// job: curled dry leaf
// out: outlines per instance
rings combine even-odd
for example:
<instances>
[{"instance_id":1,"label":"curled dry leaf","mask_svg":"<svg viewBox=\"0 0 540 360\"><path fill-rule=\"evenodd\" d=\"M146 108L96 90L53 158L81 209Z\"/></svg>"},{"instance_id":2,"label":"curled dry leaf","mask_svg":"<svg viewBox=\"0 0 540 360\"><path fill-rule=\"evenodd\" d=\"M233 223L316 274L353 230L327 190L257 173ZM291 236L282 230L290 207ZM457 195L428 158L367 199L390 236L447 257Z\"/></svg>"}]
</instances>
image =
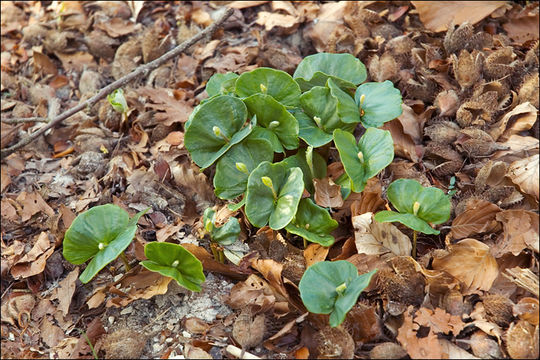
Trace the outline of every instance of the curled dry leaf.
<instances>
[{"instance_id":1,"label":"curled dry leaf","mask_svg":"<svg viewBox=\"0 0 540 360\"><path fill-rule=\"evenodd\" d=\"M474 355L480 358L502 358L502 355L499 344L494 340L490 338L487 334L480 330L479 330L472 334L470 340L467 340L467 342L471 347L471 349Z\"/></svg>"},{"instance_id":2,"label":"curled dry leaf","mask_svg":"<svg viewBox=\"0 0 540 360\"><path fill-rule=\"evenodd\" d=\"M23 191L17 196L16 201L21 205L22 209L21 217L21 221L24 222L30 219L34 215L40 212L44 213L50 217L54 216L54 210L46 203L38 192L28 193Z\"/></svg>"},{"instance_id":3,"label":"curled dry leaf","mask_svg":"<svg viewBox=\"0 0 540 360\"><path fill-rule=\"evenodd\" d=\"M465 295L472 294L479 290L488 291L497 277L499 272L497 262L490 252L490 248L486 244L474 239L464 239L453 245L449 245L447 254L433 258L433 269L438 270L443 270L454 276L464 284L463 293Z\"/></svg>"},{"instance_id":4,"label":"curled dry leaf","mask_svg":"<svg viewBox=\"0 0 540 360\"><path fill-rule=\"evenodd\" d=\"M517 134L524 130L528 130L533 126L537 119L537 109L528 101L517 106L512 110L503 116L501 120L491 126L491 128L489 132L493 139L500 142L508 140L510 136Z\"/></svg>"},{"instance_id":5,"label":"curled dry leaf","mask_svg":"<svg viewBox=\"0 0 540 360\"><path fill-rule=\"evenodd\" d=\"M507 175L512 181L514 183L519 186L520 190L525 193L534 196L538 202L539 196L539 155L538 154L519 160L513 161L508 170Z\"/></svg>"},{"instance_id":6,"label":"curled dry leaf","mask_svg":"<svg viewBox=\"0 0 540 360\"><path fill-rule=\"evenodd\" d=\"M355 242L358 253L363 253L369 255L378 255L389 254L390 257L397 256L410 256L412 248L410 239L405 235L395 226L391 223L380 223L373 220L373 213L369 212L364 214L351 217L352 223L355 230Z\"/></svg>"},{"instance_id":7,"label":"curled dry leaf","mask_svg":"<svg viewBox=\"0 0 540 360\"><path fill-rule=\"evenodd\" d=\"M325 260L327 256L329 251L329 247L324 247L316 243L312 243L303 252L305 260L305 266L306 268L318 262Z\"/></svg>"},{"instance_id":8,"label":"curled dry leaf","mask_svg":"<svg viewBox=\"0 0 540 360\"><path fill-rule=\"evenodd\" d=\"M42 232L39 236L31 250L20 259L18 260L16 264L11 267L11 275L16 279L25 278L42 273L45 268L47 259L54 253L54 244L50 242L47 232Z\"/></svg>"},{"instance_id":9,"label":"curled dry leaf","mask_svg":"<svg viewBox=\"0 0 540 360\"><path fill-rule=\"evenodd\" d=\"M316 204L323 207L327 207L338 208L342 206L344 202L340 190L341 186L334 183L330 178L327 177L322 179L313 179L314 186L315 192L314 196Z\"/></svg>"},{"instance_id":10,"label":"curled dry leaf","mask_svg":"<svg viewBox=\"0 0 540 360\"><path fill-rule=\"evenodd\" d=\"M528 321L521 320L516 323L512 323L506 334L506 350L512 359L533 359L539 357L539 327L531 325Z\"/></svg>"},{"instance_id":11,"label":"curled dry leaf","mask_svg":"<svg viewBox=\"0 0 540 360\"><path fill-rule=\"evenodd\" d=\"M538 299L530 297L526 297L521 299L518 303L514 305L513 310L513 316L519 316L520 319L527 321L531 324L535 326L539 325L539 303Z\"/></svg>"},{"instance_id":12,"label":"curled dry leaf","mask_svg":"<svg viewBox=\"0 0 540 360\"><path fill-rule=\"evenodd\" d=\"M281 30L283 34L291 34L297 29L300 22L298 17L290 15L260 11L257 18L256 23L264 26L266 31L271 31L274 27L278 27Z\"/></svg>"},{"instance_id":13,"label":"curled dry leaf","mask_svg":"<svg viewBox=\"0 0 540 360\"><path fill-rule=\"evenodd\" d=\"M232 335L236 342L241 346L243 350L249 349L256 346L262 342L265 331L265 314L259 314L253 317L249 308L244 308L235 321L233 325Z\"/></svg>"},{"instance_id":14,"label":"curled dry leaf","mask_svg":"<svg viewBox=\"0 0 540 360\"><path fill-rule=\"evenodd\" d=\"M24 328L25 324L22 322L23 316L21 315L26 314L30 319L30 314L35 306L36 304L36 300L33 295L29 293L17 292L12 292L5 300L3 299L1 307L1 314L2 322L7 322L14 326L18 324L19 327Z\"/></svg>"},{"instance_id":15,"label":"curled dry leaf","mask_svg":"<svg viewBox=\"0 0 540 360\"><path fill-rule=\"evenodd\" d=\"M241 309L249 306L253 314L261 312L265 312L273 308L276 301L276 299L270 286L266 281L255 274L251 274L245 281L235 284L232 288L226 303L234 309Z\"/></svg>"},{"instance_id":16,"label":"curled dry leaf","mask_svg":"<svg viewBox=\"0 0 540 360\"><path fill-rule=\"evenodd\" d=\"M501 150L496 152L492 155L492 159L499 159L506 162L510 163L516 160L521 159L532 151L538 152L539 145L539 141L536 137L528 136L512 135L502 144L509 149L507 150Z\"/></svg>"},{"instance_id":17,"label":"curled dry leaf","mask_svg":"<svg viewBox=\"0 0 540 360\"><path fill-rule=\"evenodd\" d=\"M495 217L501 210L498 206L485 200L475 199L468 202L465 211L457 216L452 223L450 235L453 239L463 239L475 234L491 232L495 231L500 226Z\"/></svg>"},{"instance_id":18,"label":"curled dry leaf","mask_svg":"<svg viewBox=\"0 0 540 360\"><path fill-rule=\"evenodd\" d=\"M402 124L397 118L393 120L385 123L382 127L382 129L390 131L394 144L394 151L396 155L405 158L409 159L417 164L422 158L423 154L423 147L420 145L416 145L413 138L407 133L405 133L404 128Z\"/></svg>"},{"instance_id":19,"label":"curled dry leaf","mask_svg":"<svg viewBox=\"0 0 540 360\"><path fill-rule=\"evenodd\" d=\"M520 254L522 250L528 247L538 253L539 231L539 217L536 213L529 211L518 209L516 210L508 210L496 214L496 220L500 221L503 225L503 233L494 246L491 251L493 255L497 258L509 252L516 256Z\"/></svg>"}]
</instances>

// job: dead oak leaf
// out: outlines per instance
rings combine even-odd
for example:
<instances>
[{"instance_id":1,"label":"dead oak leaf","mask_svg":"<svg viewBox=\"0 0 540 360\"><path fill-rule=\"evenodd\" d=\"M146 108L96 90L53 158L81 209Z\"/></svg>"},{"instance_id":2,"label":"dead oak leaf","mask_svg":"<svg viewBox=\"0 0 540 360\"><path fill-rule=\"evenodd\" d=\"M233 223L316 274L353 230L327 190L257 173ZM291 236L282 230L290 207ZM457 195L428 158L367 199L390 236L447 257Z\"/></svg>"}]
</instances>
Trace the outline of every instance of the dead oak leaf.
<instances>
[{"instance_id":1,"label":"dead oak leaf","mask_svg":"<svg viewBox=\"0 0 540 360\"><path fill-rule=\"evenodd\" d=\"M162 88L141 87L136 91L142 96L148 97L151 102L147 103L145 107L160 111L155 116L158 121L165 126L169 126L177 122L185 123L193 110L193 105L192 100L184 100L184 91Z\"/></svg>"},{"instance_id":2,"label":"dead oak leaf","mask_svg":"<svg viewBox=\"0 0 540 360\"><path fill-rule=\"evenodd\" d=\"M449 314L444 309L436 308L434 311L423 307L415 314L415 322L423 326L429 327L436 333L441 333L448 334L452 332L454 336L458 335L464 327L466 325L459 316Z\"/></svg>"},{"instance_id":3,"label":"dead oak leaf","mask_svg":"<svg viewBox=\"0 0 540 360\"><path fill-rule=\"evenodd\" d=\"M491 255L489 246L477 240L471 238L462 240L455 244L449 246L445 254L437 255L434 257L432 266L434 270L443 270L449 273L459 280L464 284L463 293L465 295L472 294L479 290L488 291L499 274L498 265L493 255Z\"/></svg>"},{"instance_id":4,"label":"dead oak leaf","mask_svg":"<svg viewBox=\"0 0 540 360\"><path fill-rule=\"evenodd\" d=\"M420 329L420 325L413 321L413 317L411 314L414 308L411 304L408 309L408 311L404 313L404 319L403 324L399 329L397 339L405 350L406 350L410 357L414 359L420 359L431 358L433 359L442 358L442 349L436 334L430 329L428 336L420 338L417 335L418 330Z\"/></svg>"},{"instance_id":5,"label":"dead oak leaf","mask_svg":"<svg viewBox=\"0 0 540 360\"><path fill-rule=\"evenodd\" d=\"M34 215L40 212L44 212L47 216L51 217L55 214L53 209L46 203L38 192L27 193L23 191L17 196L16 201L21 205L22 209L21 217L21 221L24 222L30 219Z\"/></svg>"},{"instance_id":6,"label":"dead oak leaf","mask_svg":"<svg viewBox=\"0 0 540 360\"><path fill-rule=\"evenodd\" d=\"M326 177L322 179L313 179L313 182L315 190L314 198L317 205L324 207L339 208L343 205L344 201L341 194L341 186L336 184L330 179L330 178Z\"/></svg>"},{"instance_id":7,"label":"dead oak leaf","mask_svg":"<svg viewBox=\"0 0 540 360\"><path fill-rule=\"evenodd\" d=\"M503 233L492 249L492 253L495 257L499 257L509 252L516 256L520 254L522 250L528 247L537 252L539 251L539 215L533 212L519 209L514 210L507 210L496 215L496 219L503 224Z\"/></svg>"}]
</instances>

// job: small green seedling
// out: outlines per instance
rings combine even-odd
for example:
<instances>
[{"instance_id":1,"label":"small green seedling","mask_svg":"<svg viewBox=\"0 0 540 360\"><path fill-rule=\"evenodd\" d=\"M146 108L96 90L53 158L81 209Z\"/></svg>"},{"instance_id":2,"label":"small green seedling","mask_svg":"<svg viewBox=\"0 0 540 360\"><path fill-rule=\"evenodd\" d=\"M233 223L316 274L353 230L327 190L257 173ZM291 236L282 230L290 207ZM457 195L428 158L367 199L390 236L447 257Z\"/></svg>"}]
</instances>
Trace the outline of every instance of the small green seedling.
<instances>
[{"instance_id":1,"label":"small green seedling","mask_svg":"<svg viewBox=\"0 0 540 360\"><path fill-rule=\"evenodd\" d=\"M216 212L211 208L207 208L204 213L203 218L204 229L210 234L211 242L211 249L216 259L222 263L224 262L224 257L222 245L232 245L238 238L241 231L239 222L237 218L232 217L223 225L218 228L215 224L215 218Z\"/></svg>"},{"instance_id":2,"label":"small green seedling","mask_svg":"<svg viewBox=\"0 0 540 360\"><path fill-rule=\"evenodd\" d=\"M107 99L115 111L121 114L122 118L121 120L121 124L127 124L128 116L128 111L129 109L122 89L115 89L111 94L107 95Z\"/></svg>"},{"instance_id":3,"label":"small green seedling","mask_svg":"<svg viewBox=\"0 0 540 360\"><path fill-rule=\"evenodd\" d=\"M310 198L305 198L300 201L297 212L291 223L288 224L285 229L291 233L301 236L304 240L304 247L306 247L306 240L312 242L328 247L334 243L335 239L330 233L338 227L338 222L333 219L327 210L317 205Z\"/></svg>"},{"instance_id":4,"label":"small green seedling","mask_svg":"<svg viewBox=\"0 0 540 360\"><path fill-rule=\"evenodd\" d=\"M178 282L178 284L190 290L197 292L201 290L201 285L205 280L202 264L194 255L180 245L163 242L151 242L145 245L144 252L148 260L141 261L141 265L150 270L172 278Z\"/></svg>"},{"instance_id":5,"label":"small green seedling","mask_svg":"<svg viewBox=\"0 0 540 360\"><path fill-rule=\"evenodd\" d=\"M236 82L236 94L242 98L246 98L256 94L262 94L271 96L275 101L280 103L287 107L293 107L298 106L298 102L301 91L299 86L289 74L281 70L262 67L240 75Z\"/></svg>"},{"instance_id":6,"label":"small green seedling","mask_svg":"<svg viewBox=\"0 0 540 360\"><path fill-rule=\"evenodd\" d=\"M318 262L308 268L303 275L299 285L301 298L308 311L319 314L330 314L329 322L331 327L338 327L344 320L346 315L357 301L360 294L368 285L376 270L374 270L366 274L358 275L358 269L351 263L344 260L331 262L327 261Z\"/></svg>"},{"instance_id":7,"label":"small green seedling","mask_svg":"<svg viewBox=\"0 0 540 360\"><path fill-rule=\"evenodd\" d=\"M118 257L123 255L123 251L128 247L135 235L138 220L148 209L140 212L130 219L128 213L118 206L110 204L93 207L77 216L65 234L63 244L63 255L66 260L75 265L81 264L92 258L90 262L79 278L82 283L87 283L103 268ZM123 258L128 268L127 261Z\"/></svg>"},{"instance_id":8,"label":"small green seedling","mask_svg":"<svg viewBox=\"0 0 540 360\"><path fill-rule=\"evenodd\" d=\"M355 94L355 99L356 103L359 107L362 125L367 128L370 127L377 127L381 126L386 122L393 120L402 114L402 98L399 90L395 88L391 82L387 80L381 83L376 83L372 82L363 84L358 87Z\"/></svg>"},{"instance_id":9,"label":"small green seedling","mask_svg":"<svg viewBox=\"0 0 540 360\"><path fill-rule=\"evenodd\" d=\"M394 207L399 212L389 211L382 211L377 213L373 218L379 222L392 222L397 221L414 230L413 235L413 257L416 257L416 232L419 231L426 234L439 234L440 232L432 228L429 223L436 224L440 224L446 222L450 216L451 205L448 196L440 189L433 187L423 187L418 181L410 179L398 179L390 184L387 190L387 197Z\"/></svg>"},{"instance_id":10,"label":"small green seedling","mask_svg":"<svg viewBox=\"0 0 540 360\"><path fill-rule=\"evenodd\" d=\"M240 75L230 72L224 74L218 73L214 74L207 82L206 89L207 93L210 98L216 95L224 95L233 94L235 90L236 81L239 76Z\"/></svg>"}]
</instances>

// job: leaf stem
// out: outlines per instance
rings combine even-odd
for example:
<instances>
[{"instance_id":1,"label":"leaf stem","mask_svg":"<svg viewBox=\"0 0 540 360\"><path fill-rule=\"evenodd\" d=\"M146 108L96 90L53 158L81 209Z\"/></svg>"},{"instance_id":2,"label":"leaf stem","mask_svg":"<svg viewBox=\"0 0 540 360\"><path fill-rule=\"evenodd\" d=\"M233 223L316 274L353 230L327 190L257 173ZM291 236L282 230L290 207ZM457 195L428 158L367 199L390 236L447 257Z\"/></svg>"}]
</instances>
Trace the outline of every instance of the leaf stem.
<instances>
[{"instance_id":1,"label":"leaf stem","mask_svg":"<svg viewBox=\"0 0 540 360\"><path fill-rule=\"evenodd\" d=\"M123 262L125 266L126 271L127 273L130 269L131 271L131 266L130 266L127 258L124 252L123 251L120 255L120 257Z\"/></svg>"},{"instance_id":2,"label":"leaf stem","mask_svg":"<svg viewBox=\"0 0 540 360\"><path fill-rule=\"evenodd\" d=\"M416 258L416 254L417 236L417 231L415 230L413 230L413 242L412 255L415 260Z\"/></svg>"}]
</instances>

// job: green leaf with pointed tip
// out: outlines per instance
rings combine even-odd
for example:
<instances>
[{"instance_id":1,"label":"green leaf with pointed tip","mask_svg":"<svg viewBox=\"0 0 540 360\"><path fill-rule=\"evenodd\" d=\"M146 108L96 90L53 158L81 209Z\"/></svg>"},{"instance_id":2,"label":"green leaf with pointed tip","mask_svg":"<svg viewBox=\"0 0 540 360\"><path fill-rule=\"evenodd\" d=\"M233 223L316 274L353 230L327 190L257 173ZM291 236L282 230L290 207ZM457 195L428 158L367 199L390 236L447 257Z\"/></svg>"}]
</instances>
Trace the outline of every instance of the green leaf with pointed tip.
<instances>
[{"instance_id":1,"label":"green leaf with pointed tip","mask_svg":"<svg viewBox=\"0 0 540 360\"><path fill-rule=\"evenodd\" d=\"M402 99L400 91L394 87L392 82L387 80L381 83L379 82L371 82L360 85L357 89L355 95L355 102L361 109L361 122L364 127L380 127L386 122L393 120L402 114ZM361 105L361 99L364 94L364 99Z\"/></svg>"},{"instance_id":2,"label":"green leaf with pointed tip","mask_svg":"<svg viewBox=\"0 0 540 360\"><path fill-rule=\"evenodd\" d=\"M263 67L241 74L236 83L236 94L241 97L248 97L254 94L266 94L271 96L277 101L284 105L293 107L298 105L298 99L301 93L299 86L289 74L284 71Z\"/></svg>"},{"instance_id":3,"label":"green leaf with pointed tip","mask_svg":"<svg viewBox=\"0 0 540 360\"><path fill-rule=\"evenodd\" d=\"M292 114L288 112L284 105L275 100L272 96L263 94L255 94L243 99L250 113L255 114L257 118L257 122L259 126L264 127L276 134L284 148L290 150L298 148L299 142L298 136L299 128L297 120ZM275 121L278 125L272 128L272 123L276 125Z\"/></svg>"},{"instance_id":4,"label":"green leaf with pointed tip","mask_svg":"<svg viewBox=\"0 0 540 360\"><path fill-rule=\"evenodd\" d=\"M247 109L242 100L228 95L221 95L213 98L203 104L199 105L200 107L191 119L191 124L185 131L185 135L184 139L186 148L190 153L193 161L202 169L209 167L218 159L233 145L240 142L252 131L253 123L244 126L247 118ZM222 136L217 136L214 131L217 127Z\"/></svg>"},{"instance_id":5,"label":"green leaf with pointed tip","mask_svg":"<svg viewBox=\"0 0 540 360\"><path fill-rule=\"evenodd\" d=\"M329 78L335 81L338 86L345 90L353 90L359 84L366 80L367 74L365 66L361 61L350 54L318 53L304 58L295 70L293 77L298 83L302 91L306 91L315 86L324 86Z\"/></svg>"},{"instance_id":6,"label":"green leaf with pointed tip","mask_svg":"<svg viewBox=\"0 0 540 360\"><path fill-rule=\"evenodd\" d=\"M343 123L350 124L355 124L360 122L360 114L359 109L353 98L339 87L336 82L329 78L326 85L330 90L332 96L334 96L337 100L337 112L340 119Z\"/></svg>"},{"instance_id":7,"label":"green leaf with pointed tip","mask_svg":"<svg viewBox=\"0 0 540 360\"><path fill-rule=\"evenodd\" d=\"M194 255L180 245L171 243L161 242L151 242L145 245L144 252L148 260L141 261L141 265L149 270L172 278L178 282L178 284L190 290L197 292L201 290L201 285L205 280L202 264Z\"/></svg>"},{"instance_id":8,"label":"green leaf with pointed tip","mask_svg":"<svg viewBox=\"0 0 540 360\"><path fill-rule=\"evenodd\" d=\"M284 153L285 151L278 137L272 130L268 130L267 128L259 126L255 126L252 131L249 137L253 139L262 139L268 141L271 145L273 151L279 153ZM256 116L253 117L256 119Z\"/></svg>"},{"instance_id":9,"label":"green leaf with pointed tip","mask_svg":"<svg viewBox=\"0 0 540 360\"><path fill-rule=\"evenodd\" d=\"M377 269L365 274L358 275L358 269L351 263L344 260L339 261L323 261L315 263L306 270L299 284L300 295L305 306L310 312L320 314L330 314L329 322L331 327L335 327L341 324L344 320L347 313L356 303L361 292L368 286ZM344 285L346 287L338 294L337 288Z\"/></svg>"},{"instance_id":10,"label":"green leaf with pointed tip","mask_svg":"<svg viewBox=\"0 0 540 360\"><path fill-rule=\"evenodd\" d=\"M352 191L351 188L352 188L352 184L350 178L345 171L335 182L336 184L341 186L340 190L343 200L346 200L350 195Z\"/></svg>"},{"instance_id":11,"label":"green leaf with pointed tip","mask_svg":"<svg viewBox=\"0 0 540 360\"><path fill-rule=\"evenodd\" d=\"M289 168L284 164L279 163L275 164L268 162L263 162L249 175L247 188L245 210L248 219L255 227L262 227L268 224L272 229L277 230L285 227L292 219L296 212L304 187L302 170L299 167ZM276 199L271 189L261 181L263 177L267 177L271 179L276 196Z\"/></svg>"},{"instance_id":12,"label":"green leaf with pointed tip","mask_svg":"<svg viewBox=\"0 0 540 360\"><path fill-rule=\"evenodd\" d=\"M232 72L228 72L224 74L217 73L211 76L207 83L206 88L209 97L217 95L225 95L234 93L236 80L240 76L237 74Z\"/></svg>"},{"instance_id":13,"label":"green leaf with pointed tip","mask_svg":"<svg viewBox=\"0 0 540 360\"><path fill-rule=\"evenodd\" d=\"M386 211L380 212L375 215L375 219L380 222L385 222L398 221L414 230L429 234L438 234L439 231L432 229L428 223L439 224L446 222L449 219L451 207L450 201L443 191L434 187L423 187L418 181L410 179L398 179L390 184L387 190L387 196L391 203L400 212ZM417 212L415 215L414 206L418 202Z\"/></svg>"},{"instance_id":14,"label":"green leaf with pointed tip","mask_svg":"<svg viewBox=\"0 0 540 360\"><path fill-rule=\"evenodd\" d=\"M303 148L298 150L296 154L283 159L280 163L285 164L287 168L291 168L298 167L302 170L304 184L307 190L312 194L314 193L313 178L323 178L326 176L326 172L327 168L325 160L317 152L313 153L312 158L312 162L311 167L308 163L306 155L306 150L307 149ZM313 167L313 174L310 168Z\"/></svg>"},{"instance_id":15,"label":"green leaf with pointed tip","mask_svg":"<svg viewBox=\"0 0 540 360\"><path fill-rule=\"evenodd\" d=\"M216 172L213 181L216 196L222 199L234 199L245 192L247 185L247 180L250 172L254 170L262 161L272 161L274 153L270 142L264 139L256 139L249 136L240 143L235 145L217 161L216 168ZM247 174L236 168L236 163L243 163L247 169Z\"/></svg>"},{"instance_id":16,"label":"green leaf with pointed tip","mask_svg":"<svg viewBox=\"0 0 540 360\"><path fill-rule=\"evenodd\" d=\"M215 223L215 211L211 208L207 208L204 213L203 218L203 225L206 231L208 231L212 240L217 243L223 245L230 245L236 242L241 231L240 226L238 219L231 217L223 226L217 227Z\"/></svg>"},{"instance_id":17,"label":"green leaf with pointed tip","mask_svg":"<svg viewBox=\"0 0 540 360\"><path fill-rule=\"evenodd\" d=\"M333 220L331 216L327 210L317 205L309 198L305 198L300 200L296 214L292 221L284 228L291 233L298 235L311 242L317 243L323 246L331 246L336 239L329 233L338 227L337 221Z\"/></svg>"},{"instance_id":18,"label":"green leaf with pointed tip","mask_svg":"<svg viewBox=\"0 0 540 360\"><path fill-rule=\"evenodd\" d=\"M352 190L355 192L361 192L369 179L377 174L388 165L392 162L394 156L393 141L389 131L375 128L368 128L357 144L355 138L351 133L338 129L334 130L334 142L337 148L346 173L350 177L352 184Z\"/></svg>"},{"instance_id":19,"label":"green leaf with pointed tip","mask_svg":"<svg viewBox=\"0 0 540 360\"><path fill-rule=\"evenodd\" d=\"M95 275L109 263L118 257L130 244L135 234L137 228L136 224L138 220L148 209L138 213L130 220L127 212L118 206L111 204L107 204L94 207L77 216L65 234L63 245L63 255L66 260L76 265L81 264L92 258L91 262L87 266L80 277L81 282L86 283L92 279Z\"/></svg>"}]
</instances>

